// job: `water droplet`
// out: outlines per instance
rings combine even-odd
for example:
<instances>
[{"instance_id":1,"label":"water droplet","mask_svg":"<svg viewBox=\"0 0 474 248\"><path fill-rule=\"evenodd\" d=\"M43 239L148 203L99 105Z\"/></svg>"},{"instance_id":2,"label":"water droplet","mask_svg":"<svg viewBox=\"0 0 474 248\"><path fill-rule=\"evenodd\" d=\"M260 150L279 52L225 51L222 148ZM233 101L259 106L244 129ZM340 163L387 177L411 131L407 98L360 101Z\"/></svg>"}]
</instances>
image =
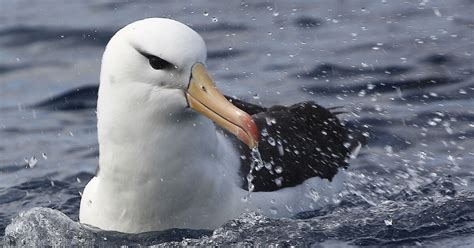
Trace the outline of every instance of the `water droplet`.
<instances>
[{"instance_id":1,"label":"water droplet","mask_svg":"<svg viewBox=\"0 0 474 248\"><path fill-rule=\"evenodd\" d=\"M254 178L252 174L248 174L247 176L247 180L250 181L252 181Z\"/></svg>"},{"instance_id":2,"label":"water droplet","mask_svg":"<svg viewBox=\"0 0 474 248\"><path fill-rule=\"evenodd\" d=\"M271 146L275 146L276 145L275 140L271 137L270 136L267 140L267 141Z\"/></svg>"},{"instance_id":3,"label":"water droplet","mask_svg":"<svg viewBox=\"0 0 474 248\"><path fill-rule=\"evenodd\" d=\"M55 186L55 182L54 181L50 181L51 186L55 187L53 186Z\"/></svg>"},{"instance_id":4,"label":"water droplet","mask_svg":"<svg viewBox=\"0 0 474 248\"><path fill-rule=\"evenodd\" d=\"M47 160L48 158L46 154L47 153L42 152L42 155L43 159Z\"/></svg>"},{"instance_id":5,"label":"water droplet","mask_svg":"<svg viewBox=\"0 0 474 248\"><path fill-rule=\"evenodd\" d=\"M434 7L436 8L433 8L433 10L434 14L438 17L441 17L442 15L438 8Z\"/></svg>"},{"instance_id":6,"label":"water droplet","mask_svg":"<svg viewBox=\"0 0 474 248\"><path fill-rule=\"evenodd\" d=\"M203 12L204 17L205 16L208 16L210 14L207 12Z\"/></svg>"},{"instance_id":7,"label":"water droplet","mask_svg":"<svg viewBox=\"0 0 474 248\"><path fill-rule=\"evenodd\" d=\"M274 181L277 186L280 187L282 186L283 178L281 177L278 178L277 177Z\"/></svg>"},{"instance_id":8,"label":"water droplet","mask_svg":"<svg viewBox=\"0 0 474 248\"><path fill-rule=\"evenodd\" d=\"M386 226L392 226L393 222L393 221L390 217L389 219L385 219L384 222Z\"/></svg>"},{"instance_id":9,"label":"water droplet","mask_svg":"<svg viewBox=\"0 0 474 248\"><path fill-rule=\"evenodd\" d=\"M282 144L280 140L277 141L278 146L277 144L278 151L280 156L283 156L284 154L284 149Z\"/></svg>"},{"instance_id":10,"label":"water droplet","mask_svg":"<svg viewBox=\"0 0 474 248\"><path fill-rule=\"evenodd\" d=\"M32 157L28 159L29 158L24 158L25 163L27 163L28 168L34 168L37 164L38 161L35 156L32 156Z\"/></svg>"},{"instance_id":11,"label":"water droplet","mask_svg":"<svg viewBox=\"0 0 474 248\"><path fill-rule=\"evenodd\" d=\"M418 44L423 44L424 42L420 39L416 38L414 41Z\"/></svg>"},{"instance_id":12,"label":"water droplet","mask_svg":"<svg viewBox=\"0 0 474 248\"><path fill-rule=\"evenodd\" d=\"M446 128L445 126L445 131L449 134L453 134L454 133L452 128L448 126Z\"/></svg>"},{"instance_id":13,"label":"water droplet","mask_svg":"<svg viewBox=\"0 0 474 248\"><path fill-rule=\"evenodd\" d=\"M253 192L255 188L254 184L250 184L248 188L249 192Z\"/></svg>"},{"instance_id":14,"label":"water droplet","mask_svg":"<svg viewBox=\"0 0 474 248\"><path fill-rule=\"evenodd\" d=\"M258 94L254 94L253 97L255 99L259 99L259 95Z\"/></svg>"},{"instance_id":15,"label":"water droplet","mask_svg":"<svg viewBox=\"0 0 474 248\"><path fill-rule=\"evenodd\" d=\"M231 51L233 50L233 47L228 47L228 50Z\"/></svg>"},{"instance_id":16,"label":"water droplet","mask_svg":"<svg viewBox=\"0 0 474 248\"><path fill-rule=\"evenodd\" d=\"M268 126L272 126L271 125L276 123L276 122L275 118L267 116L266 115L265 119Z\"/></svg>"},{"instance_id":17,"label":"water droplet","mask_svg":"<svg viewBox=\"0 0 474 248\"><path fill-rule=\"evenodd\" d=\"M267 170L271 170L272 168L272 164L270 163L265 163L265 167Z\"/></svg>"},{"instance_id":18,"label":"water droplet","mask_svg":"<svg viewBox=\"0 0 474 248\"><path fill-rule=\"evenodd\" d=\"M283 168L281 166L277 166L275 169L275 172L279 174L281 174L283 172Z\"/></svg>"},{"instance_id":19,"label":"water droplet","mask_svg":"<svg viewBox=\"0 0 474 248\"><path fill-rule=\"evenodd\" d=\"M218 18L216 17L212 17L212 22L216 23L217 21L218 23Z\"/></svg>"},{"instance_id":20,"label":"water droplet","mask_svg":"<svg viewBox=\"0 0 474 248\"><path fill-rule=\"evenodd\" d=\"M279 16L279 12L273 12L273 16L275 17Z\"/></svg>"},{"instance_id":21,"label":"water droplet","mask_svg":"<svg viewBox=\"0 0 474 248\"><path fill-rule=\"evenodd\" d=\"M319 200L320 196L318 191L313 188L310 188L309 194L311 198L314 202L317 202Z\"/></svg>"}]
</instances>

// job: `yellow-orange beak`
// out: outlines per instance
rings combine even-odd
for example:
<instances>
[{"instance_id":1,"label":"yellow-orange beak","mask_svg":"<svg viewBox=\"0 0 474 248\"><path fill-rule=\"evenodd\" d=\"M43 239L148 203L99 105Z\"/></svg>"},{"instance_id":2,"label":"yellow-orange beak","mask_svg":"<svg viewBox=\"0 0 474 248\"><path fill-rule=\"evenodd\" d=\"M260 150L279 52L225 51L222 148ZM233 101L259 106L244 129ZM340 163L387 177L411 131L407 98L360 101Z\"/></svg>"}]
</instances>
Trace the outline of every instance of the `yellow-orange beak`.
<instances>
[{"instance_id":1,"label":"yellow-orange beak","mask_svg":"<svg viewBox=\"0 0 474 248\"><path fill-rule=\"evenodd\" d=\"M258 140L258 133L256 125L250 115L231 104L217 89L212 80L209 76L203 64L198 63L192 66L191 77L188 88L186 92L186 96L189 106L196 111L204 115L213 121L218 125L230 132L247 145L251 149L257 146Z\"/></svg>"}]
</instances>

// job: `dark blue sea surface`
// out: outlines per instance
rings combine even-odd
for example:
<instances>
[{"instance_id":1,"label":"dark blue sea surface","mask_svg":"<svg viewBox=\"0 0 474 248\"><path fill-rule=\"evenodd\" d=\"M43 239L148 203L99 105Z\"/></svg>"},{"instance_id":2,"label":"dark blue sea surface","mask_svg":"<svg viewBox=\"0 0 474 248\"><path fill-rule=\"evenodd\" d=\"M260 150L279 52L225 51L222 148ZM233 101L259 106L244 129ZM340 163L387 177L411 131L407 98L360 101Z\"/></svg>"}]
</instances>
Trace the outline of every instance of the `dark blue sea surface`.
<instances>
[{"instance_id":1,"label":"dark blue sea surface","mask_svg":"<svg viewBox=\"0 0 474 248\"><path fill-rule=\"evenodd\" d=\"M14 245L152 245L253 245L257 244L312 245L316 247L342 247L368 245L407 246L467 247L474 245L474 18L474 0L374 1L219 1L70 1L0 1L0 241ZM348 168L344 191L335 197L337 203L313 212L299 213L288 219L271 219L255 213L246 213L215 230L172 230L132 235L96 230L77 223L81 191L94 174L98 163L98 149L94 107L102 52L109 38L122 26L145 17L169 17L185 23L200 33L207 43L208 69L224 93L250 102L267 106L312 100L326 107L343 106L347 113L339 116L344 122L363 131L369 140Z\"/></svg>"}]
</instances>

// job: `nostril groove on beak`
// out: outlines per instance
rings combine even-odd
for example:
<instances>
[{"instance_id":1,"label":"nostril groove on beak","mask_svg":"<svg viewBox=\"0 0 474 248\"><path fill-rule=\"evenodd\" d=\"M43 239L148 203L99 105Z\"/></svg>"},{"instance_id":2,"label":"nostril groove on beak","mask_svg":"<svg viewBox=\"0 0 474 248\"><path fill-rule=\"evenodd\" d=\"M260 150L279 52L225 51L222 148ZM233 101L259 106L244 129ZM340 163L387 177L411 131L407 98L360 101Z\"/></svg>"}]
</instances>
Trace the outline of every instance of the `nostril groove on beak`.
<instances>
[{"instance_id":1,"label":"nostril groove on beak","mask_svg":"<svg viewBox=\"0 0 474 248\"><path fill-rule=\"evenodd\" d=\"M207 92L207 91L206 87L201 85L201 89L205 92Z\"/></svg>"}]
</instances>

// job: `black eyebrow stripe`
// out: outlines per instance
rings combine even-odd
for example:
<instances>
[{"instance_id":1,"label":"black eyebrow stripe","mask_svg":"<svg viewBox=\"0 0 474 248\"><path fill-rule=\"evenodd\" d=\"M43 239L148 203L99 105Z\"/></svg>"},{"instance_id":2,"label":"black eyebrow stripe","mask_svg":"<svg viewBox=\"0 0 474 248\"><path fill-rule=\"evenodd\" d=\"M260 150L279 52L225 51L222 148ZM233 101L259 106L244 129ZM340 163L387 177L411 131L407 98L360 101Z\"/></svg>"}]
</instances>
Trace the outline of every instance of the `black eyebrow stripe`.
<instances>
[{"instance_id":1,"label":"black eyebrow stripe","mask_svg":"<svg viewBox=\"0 0 474 248\"><path fill-rule=\"evenodd\" d=\"M158 56L153 55L146 52L142 51L138 49L137 48L137 52L140 54L144 57L148 59L151 57L157 57L164 60L165 61L169 63L168 61Z\"/></svg>"},{"instance_id":2,"label":"black eyebrow stripe","mask_svg":"<svg viewBox=\"0 0 474 248\"><path fill-rule=\"evenodd\" d=\"M145 57L149 56L149 54L138 48L134 47L137 52L141 54L141 55Z\"/></svg>"},{"instance_id":3,"label":"black eyebrow stripe","mask_svg":"<svg viewBox=\"0 0 474 248\"><path fill-rule=\"evenodd\" d=\"M170 64L170 65L175 66L174 63L169 62L169 61L164 59L161 57L150 54L141 50L136 48L136 51L146 58L149 59L151 58L149 57L156 57L165 61Z\"/></svg>"},{"instance_id":4,"label":"black eyebrow stripe","mask_svg":"<svg viewBox=\"0 0 474 248\"><path fill-rule=\"evenodd\" d=\"M162 57L151 54L148 53L141 50L137 49L137 52L143 56L144 57L148 59L151 57L156 57L161 59L171 64L174 64L172 63L167 60L162 58Z\"/></svg>"}]
</instances>

